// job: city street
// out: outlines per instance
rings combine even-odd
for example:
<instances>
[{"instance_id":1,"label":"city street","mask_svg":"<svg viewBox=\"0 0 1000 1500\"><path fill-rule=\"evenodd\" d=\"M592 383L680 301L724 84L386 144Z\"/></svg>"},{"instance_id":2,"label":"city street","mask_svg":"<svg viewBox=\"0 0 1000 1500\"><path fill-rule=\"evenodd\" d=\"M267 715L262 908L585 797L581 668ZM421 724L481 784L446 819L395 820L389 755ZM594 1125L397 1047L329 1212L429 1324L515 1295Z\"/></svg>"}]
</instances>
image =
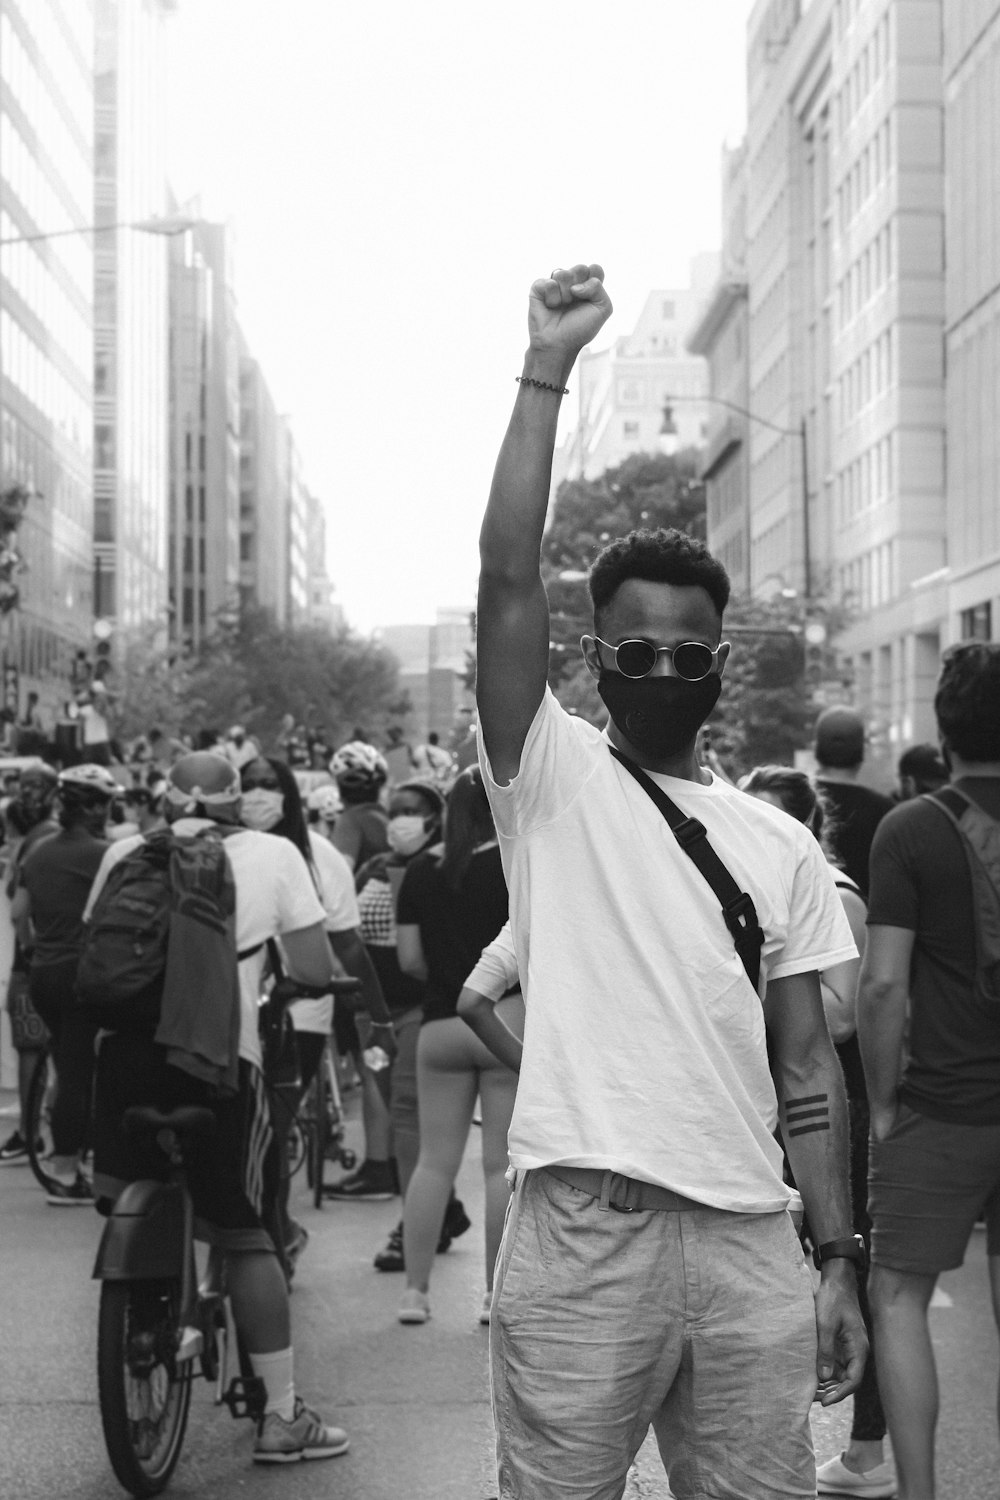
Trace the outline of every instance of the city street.
<instances>
[{"instance_id":1,"label":"city street","mask_svg":"<svg viewBox=\"0 0 1000 1500\"><path fill-rule=\"evenodd\" d=\"M479 1133L474 1129L458 1186L475 1227L436 1262L432 1293L433 1318L425 1327L401 1327L394 1316L403 1278L374 1273L370 1260L399 1215L399 1204L330 1204L319 1214L302 1201L296 1211L312 1233L292 1296L299 1384L306 1397L351 1433L351 1451L341 1459L278 1470L254 1468L249 1461L250 1427L213 1408L201 1383L197 1384L186 1448L168 1493L182 1500L233 1500L256 1496L339 1497L357 1500L485 1500L495 1494L487 1365L487 1330L476 1321L483 1286ZM0 1170L0 1217L4 1290L0 1328L0 1495L32 1500L105 1500L119 1493L104 1454L95 1389L96 1284L88 1280L101 1223L86 1210L57 1211L46 1204L27 1167ZM939 1472L941 1494L951 1500L996 1500L999 1465L995 1416L998 1355L987 1285L983 1234L976 1232L965 1268L944 1278L932 1317L944 1391ZM654 1445L649 1441L631 1474L627 1500L659 1500L668 1493ZM821 1460L840 1450L849 1421L848 1410L816 1410L816 1448ZM0 1134L9 1129L12 1095L4 1093Z\"/></svg>"}]
</instances>

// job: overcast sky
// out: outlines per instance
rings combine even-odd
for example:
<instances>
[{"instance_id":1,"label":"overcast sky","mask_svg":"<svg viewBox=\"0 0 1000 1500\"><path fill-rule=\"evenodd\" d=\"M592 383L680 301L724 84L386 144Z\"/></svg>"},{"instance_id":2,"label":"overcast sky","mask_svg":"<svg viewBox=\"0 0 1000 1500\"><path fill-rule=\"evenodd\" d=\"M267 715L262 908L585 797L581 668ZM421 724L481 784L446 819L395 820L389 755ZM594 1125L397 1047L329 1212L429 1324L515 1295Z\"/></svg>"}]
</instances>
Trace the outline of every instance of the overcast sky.
<instances>
[{"instance_id":1,"label":"overcast sky","mask_svg":"<svg viewBox=\"0 0 1000 1500\"><path fill-rule=\"evenodd\" d=\"M330 569L350 623L365 632L386 624L433 620L436 607L473 602L478 528L525 343L527 289L534 278L578 259L601 261L615 309L606 337L629 332L649 289L685 285L691 255L719 244L721 146L740 138L745 114L744 39L750 0L583 0L553 7L515 0L182 0L168 27L172 102L171 175L180 199L199 194L205 217L230 221L235 234L235 275L241 322L281 409L291 415L309 484L327 506Z\"/></svg>"}]
</instances>

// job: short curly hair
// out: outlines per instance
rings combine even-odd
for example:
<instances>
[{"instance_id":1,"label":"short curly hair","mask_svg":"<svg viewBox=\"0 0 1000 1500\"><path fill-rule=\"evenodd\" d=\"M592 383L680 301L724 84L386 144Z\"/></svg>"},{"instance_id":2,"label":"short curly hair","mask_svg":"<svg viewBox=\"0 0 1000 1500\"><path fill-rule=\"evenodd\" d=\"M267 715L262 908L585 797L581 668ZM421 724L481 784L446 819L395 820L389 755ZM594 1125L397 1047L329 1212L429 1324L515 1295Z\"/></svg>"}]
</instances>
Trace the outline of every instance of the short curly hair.
<instances>
[{"instance_id":1,"label":"short curly hair","mask_svg":"<svg viewBox=\"0 0 1000 1500\"><path fill-rule=\"evenodd\" d=\"M724 566L709 552L705 543L675 528L635 530L609 543L596 558L590 570L588 581L595 616L608 605L619 587L627 580L633 578L680 586L698 586L706 591L721 620L730 596L730 581Z\"/></svg>"},{"instance_id":2,"label":"short curly hair","mask_svg":"<svg viewBox=\"0 0 1000 1500\"><path fill-rule=\"evenodd\" d=\"M967 762L1000 762L1000 644L972 641L955 646L944 654L934 704L939 730L948 747Z\"/></svg>"}]
</instances>

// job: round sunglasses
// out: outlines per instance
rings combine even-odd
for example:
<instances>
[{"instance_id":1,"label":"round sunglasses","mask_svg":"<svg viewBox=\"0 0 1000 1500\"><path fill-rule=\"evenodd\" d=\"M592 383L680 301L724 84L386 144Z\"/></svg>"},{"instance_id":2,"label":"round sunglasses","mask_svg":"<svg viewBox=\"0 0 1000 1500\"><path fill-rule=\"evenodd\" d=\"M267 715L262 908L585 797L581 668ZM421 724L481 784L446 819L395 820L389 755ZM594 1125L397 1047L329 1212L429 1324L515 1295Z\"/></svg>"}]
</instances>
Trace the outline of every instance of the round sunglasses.
<instances>
[{"instance_id":1,"label":"round sunglasses","mask_svg":"<svg viewBox=\"0 0 1000 1500\"><path fill-rule=\"evenodd\" d=\"M676 647L656 646L645 640L631 639L614 646L594 636L597 645L611 652L615 669L626 678L641 679L652 672L660 655L668 655L671 659L674 671L678 677L688 681L700 681L709 675L715 667L721 647L713 649L700 642L683 642Z\"/></svg>"}]
</instances>

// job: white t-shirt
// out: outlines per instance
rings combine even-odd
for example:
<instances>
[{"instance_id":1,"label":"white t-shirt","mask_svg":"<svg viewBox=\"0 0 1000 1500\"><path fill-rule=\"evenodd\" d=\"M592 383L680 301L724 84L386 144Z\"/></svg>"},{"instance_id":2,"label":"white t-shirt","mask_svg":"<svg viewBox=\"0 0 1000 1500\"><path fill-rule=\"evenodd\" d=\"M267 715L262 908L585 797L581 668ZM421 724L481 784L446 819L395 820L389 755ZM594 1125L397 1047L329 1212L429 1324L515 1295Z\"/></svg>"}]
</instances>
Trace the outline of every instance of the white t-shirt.
<instances>
[{"instance_id":1,"label":"white t-shirt","mask_svg":"<svg viewBox=\"0 0 1000 1500\"><path fill-rule=\"evenodd\" d=\"M318 886L318 893L325 912L325 927L328 932L338 932L359 928L360 917L352 872L345 858L327 839L310 829L309 838ZM298 1000L288 1007L295 1030L326 1035L330 1033L333 1021L333 996Z\"/></svg>"},{"instance_id":2,"label":"white t-shirt","mask_svg":"<svg viewBox=\"0 0 1000 1500\"><path fill-rule=\"evenodd\" d=\"M548 689L526 738L518 775L507 788L496 785L481 747L482 768L498 831L510 898L511 923L527 1014L524 1054L509 1140L511 1163L520 1169L560 1164L600 1168L656 1183L709 1205L746 1213L781 1211L790 1197L781 1180L781 1153L773 1137L778 1105L767 1062L762 1005L742 966L714 895L642 788L612 756L605 734L563 711ZM653 778L684 812L701 820L718 855L754 901L765 938L760 981L827 968L857 953L829 867L814 836L791 816L714 778L709 786L658 775Z\"/></svg>"},{"instance_id":3,"label":"white t-shirt","mask_svg":"<svg viewBox=\"0 0 1000 1500\"><path fill-rule=\"evenodd\" d=\"M258 1030L258 1009L267 940L325 922L325 915L301 852L287 839L267 833L244 830L226 836L225 849L231 863L236 891L236 941L238 950L259 949L239 963L241 1015L240 1056L260 1068L262 1059ZM141 844L142 835L113 843L104 855L88 897L83 920L88 920L96 899L112 867ZM206 819L185 818L171 825L176 833L189 836L215 825Z\"/></svg>"}]
</instances>

